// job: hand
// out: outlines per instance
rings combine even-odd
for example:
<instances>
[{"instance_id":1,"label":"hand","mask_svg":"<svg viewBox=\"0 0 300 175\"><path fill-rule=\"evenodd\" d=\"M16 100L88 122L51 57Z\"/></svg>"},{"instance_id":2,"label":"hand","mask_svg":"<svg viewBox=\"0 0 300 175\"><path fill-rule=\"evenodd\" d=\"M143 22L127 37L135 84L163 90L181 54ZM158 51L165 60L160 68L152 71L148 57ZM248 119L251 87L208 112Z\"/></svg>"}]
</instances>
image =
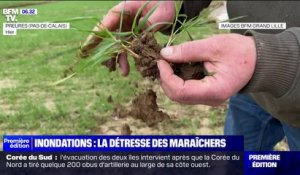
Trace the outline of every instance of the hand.
<instances>
[{"instance_id":1,"label":"hand","mask_svg":"<svg viewBox=\"0 0 300 175\"><path fill-rule=\"evenodd\" d=\"M244 87L249 81L254 73L256 61L256 50L254 38L237 34L223 34L221 35L217 35L210 38L185 43L175 46L165 48L161 50L161 55L169 62L179 63L186 62L204 62L204 66L208 72L213 73L211 76L207 76L201 80L189 80L185 81L175 75L169 64L164 60L160 60L158 64L160 75L161 86L165 93L170 99L181 103L192 104L204 104L214 106L221 104Z\"/></svg>"},{"instance_id":2,"label":"hand","mask_svg":"<svg viewBox=\"0 0 300 175\"><path fill-rule=\"evenodd\" d=\"M102 27L106 27L108 30L113 31L118 30L121 18L121 13L124 9L123 23L122 30L126 31L130 30L134 18L136 14L146 1L123 1L117 5L112 8L104 18L102 22L93 29L95 31L99 31ZM156 10L149 18L146 25L149 26L156 23L161 22L172 22L175 17L175 1L163 1ZM83 57L87 56L90 51L94 48L101 42L100 38L92 34L86 39L81 50L81 56ZM125 53L121 53L118 58L118 62L121 70L122 75L126 76L129 72L129 65L127 60L127 56ZM149 3L143 12L142 12L139 20L141 21L146 14L158 3L158 1L154 1ZM157 25L152 31L156 31L163 27L162 25Z\"/></svg>"}]
</instances>

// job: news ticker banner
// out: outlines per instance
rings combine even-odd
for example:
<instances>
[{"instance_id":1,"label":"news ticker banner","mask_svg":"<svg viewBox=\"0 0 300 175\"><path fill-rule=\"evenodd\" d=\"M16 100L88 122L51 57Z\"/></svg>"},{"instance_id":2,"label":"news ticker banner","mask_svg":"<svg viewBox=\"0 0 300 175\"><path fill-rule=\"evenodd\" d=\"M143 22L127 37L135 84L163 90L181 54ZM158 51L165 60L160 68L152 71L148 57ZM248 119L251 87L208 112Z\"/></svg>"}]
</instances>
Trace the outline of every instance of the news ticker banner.
<instances>
[{"instance_id":1,"label":"news ticker banner","mask_svg":"<svg viewBox=\"0 0 300 175\"><path fill-rule=\"evenodd\" d=\"M82 151L243 151L243 136L232 136L228 137L222 136L149 136L117 136L119 135L109 136L105 135L101 136L84 136L80 135L66 136L59 135L53 136L43 136L39 135L31 136L5 135L3 138L3 150L7 152L10 151L31 151L29 152L35 151L39 152L48 151L70 152L77 151L81 152Z\"/></svg>"},{"instance_id":2,"label":"news ticker banner","mask_svg":"<svg viewBox=\"0 0 300 175\"><path fill-rule=\"evenodd\" d=\"M176 174L185 175L201 174L205 175L210 173L219 174L225 173L234 174L243 174L243 136L237 136L149 136L126 136L88 135L84 136L80 135L75 135L65 136L61 135L49 136L36 135L32 136L14 135L5 135L3 138L3 150L1 158L0 174L16 174L20 173L35 174L70 174L74 175L79 174L129 174L133 175L148 174Z\"/></svg>"},{"instance_id":3,"label":"news ticker banner","mask_svg":"<svg viewBox=\"0 0 300 175\"><path fill-rule=\"evenodd\" d=\"M75 135L71 136L48 136L36 135L32 136L26 135L7 135L3 137L3 152L0 153L0 174L13 174L26 173L31 175L38 174L70 174L74 175L81 174L112 174L116 175L120 174L174 174L187 175L200 174L204 175L213 174L222 174L269 175L286 174L293 175L300 174L300 152L243 152L243 137L239 136L114 136L79 136Z\"/></svg>"}]
</instances>

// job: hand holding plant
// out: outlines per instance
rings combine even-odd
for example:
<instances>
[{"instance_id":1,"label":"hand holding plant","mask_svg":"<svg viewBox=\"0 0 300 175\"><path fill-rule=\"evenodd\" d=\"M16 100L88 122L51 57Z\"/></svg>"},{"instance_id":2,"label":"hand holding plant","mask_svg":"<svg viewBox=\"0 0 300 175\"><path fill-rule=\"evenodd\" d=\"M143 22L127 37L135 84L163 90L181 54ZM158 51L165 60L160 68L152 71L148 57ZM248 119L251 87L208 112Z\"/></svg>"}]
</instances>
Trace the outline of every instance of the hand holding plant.
<instances>
[{"instance_id":1,"label":"hand holding plant","mask_svg":"<svg viewBox=\"0 0 300 175\"><path fill-rule=\"evenodd\" d=\"M108 67L110 71L116 70L116 63L120 65L123 75L129 74L129 67L126 54L130 54L134 59L136 67L143 77L148 77L153 80L157 79L159 74L157 63L161 58L160 51L163 47L157 43L153 32L164 26L170 27L171 33L166 43L166 47L172 45L179 35L183 34L187 34L191 40L194 40L188 29L194 27L199 27L212 21L203 22L198 16L188 20L187 16L179 13L182 6L182 1L177 2L173 1L161 1L155 2L149 1L145 2L135 1L125 1L114 7L102 21L91 31L84 30L73 27L76 30L91 33L85 42L81 45L79 55L82 58L89 57L85 60L81 59L77 59L75 63L65 70L64 74L64 78L54 83L54 85L59 84L83 71L90 66L94 66L100 63ZM195 63L172 64L175 74L185 80L192 79L200 79L207 75L201 62ZM88 17L78 17L68 20L73 21L88 19ZM176 28L177 23L181 25ZM169 20L173 22L165 22Z\"/></svg>"},{"instance_id":2,"label":"hand holding plant","mask_svg":"<svg viewBox=\"0 0 300 175\"><path fill-rule=\"evenodd\" d=\"M171 24L175 17L175 1L165 1L161 2L155 1L151 2L141 1L123 1L111 9L108 13L103 19L101 23L96 26L92 31L101 31L104 27L110 31L114 31L125 32L132 30L140 30L138 24L139 24L145 29L147 28L152 30L154 32L162 28L166 24ZM94 34L91 34L86 40L81 48L81 56L84 57L88 55L92 49L96 47L102 40L101 38ZM125 77L129 72L129 67L127 59L127 55L124 53L120 53L118 57L118 62L122 73ZM150 11L155 9L152 13Z\"/></svg>"},{"instance_id":3,"label":"hand holding plant","mask_svg":"<svg viewBox=\"0 0 300 175\"><path fill-rule=\"evenodd\" d=\"M235 34L221 34L206 39L183 43L182 44L162 49L161 54L168 62L176 63L193 62L204 62L204 66L207 71L214 74L211 76L207 76L200 80L189 80L185 81L176 75L174 73L172 68L166 61L162 60L158 62L160 74L161 85L166 95L171 99L180 103L193 104L204 104L213 106L221 104L244 87L250 80L254 72L256 61L256 50L254 41L252 37Z\"/></svg>"},{"instance_id":4,"label":"hand holding plant","mask_svg":"<svg viewBox=\"0 0 300 175\"><path fill-rule=\"evenodd\" d=\"M245 86L250 79L254 71L256 54L253 38L232 34L220 35L202 40L195 40L190 32L190 28L204 26L212 21L204 22L197 16L189 20L186 15L179 13L183 1L176 3L173 1L146 2L136 1L125 2L119 4L109 11L100 24L97 25L93 31L87 31L92 33L81 47L81 57L90 56L86 61L78 61L77 64L69 69L72 74L56 83L57 84L72 77L86 68L101 63L106 66L113 72L116 68L116 64L119 63L123 75L127 75L129 71L126 53L130 54L134 59L136 67L143 77L148 77L153 80L160 77L161 85L168 97L175 101L190 104L199 104L218 105ZM163 25L170 25L171 33L166 44L168 48L161 51L162 47L156 41L153 31L160 29ZM192 42L187 42L176 46L170 47L180 34L187 34ZM176 23L181 24L176 27Z\"/></svg>"}]
</instances>

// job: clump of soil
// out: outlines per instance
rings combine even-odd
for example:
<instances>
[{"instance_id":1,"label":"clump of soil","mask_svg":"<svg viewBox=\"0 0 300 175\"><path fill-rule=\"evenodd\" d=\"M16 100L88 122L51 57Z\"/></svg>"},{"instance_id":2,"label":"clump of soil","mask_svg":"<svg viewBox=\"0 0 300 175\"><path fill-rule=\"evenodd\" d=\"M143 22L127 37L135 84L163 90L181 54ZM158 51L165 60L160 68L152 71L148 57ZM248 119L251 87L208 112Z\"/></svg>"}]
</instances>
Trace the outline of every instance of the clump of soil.
<instances>
[{"instance_id":1,"label":"clump of soil","mask_svg":"<svg viewBox=\"0 0 300 175\"><path fill-rule=\"evenodd\" d=\"M141 119L143 121L149 126L153 126L162 121L166 119L169 119L170 117L169 115L159 110L159 108L156 101L157 97L155 92L152 90L150 89L145 92L138 95L132 102L132 108L129 114L133 117L137 119Z\"/></svg>"},{"instance_id":2,"label":"clump of soil","mask_svg":"<svg viewBox=\"0 0 300 175\"><path fill-rule=\"evenodd\" d=\"M136 66L143 77L149 77L153 80L159 77L159 71L157 66L157 62L158 60L163 59L160 54L160 51L163 47L159 45L156 40L153 33L146 32L142 34L138 37L134 39L133 38L131 50L135 52L135 53L139 55L139 58L135 58L135 62ZM171 64L175 74L185 80L194 79L202 79L205 75L204 71L204 67L202 63L183 63L179 64Z\"/></svg>"},{"instance_id":3,"label":"clump of soil","mask_svg":"<svg viewBox=\"0 0 300 175\"><path fill-rule=\"evenodd\" d=\"M131 135L132 132L129 125L127 124L123 124L121 128L121 134L124 135Z\"/></svg>"},{"instance_id":4,"label":"clump of soil","mask_svg":"<svg viewBox=\"0 0 300 175\"><path fill-rule=\"evenodd\" d=\"M107 99L108 104L109 103L113 103L113 99L111 95L109 95Z\"/></svg>"},{"instance_id":5,"label":"clump of soil","mask_svg":"<svg viewBox=\"0 0 300 175\"><path fill-rule=\"evenodd\" d=\"M143 77L149 77L153 80L157 78L159 76L159 72L157 66L157 60L162 59L160 55L160 51L162 48L157 42L154 37L153 33L143 33L138 37L133 39L131 48L133 52L134 52L140 56L138 57L134 57L136 67Z\"/></svg>"},{"instance_id":6,"label":"clump of soil","mask_svg":"<svg viewBox=\"0 0 300 175\"><path fill-rule=\"evenodd\" d=\"M153 80L157 79L159 76L159 71L157 65L157 60L163 59L160 54L160 50L163 48L157 42L155 38L153 33L148 32L144 32L137 37L132 40L131 50L139 56L134 56L135 63L137 70L141 73L142 77L148 77ZM183 63L177 64L171 63L174 73L180 77L185 80L194 79L200 79L204 78L205 74L203 63ZM102 62L102 64L109 68L109 71L116 71L116 63L117 61L115 57Z\"/></svg>"},{"instance_id":7,"label":"clump of soil","mask_svg":"<svg viewBox=\"0 0 300 175\"><path fill-rule=\"evenodd\" d=\"M156 93L152 90L150 89L145 92L140 94L136 97L133 100L131 104L130 109L126 109L122 106L121 105L117 105L115 106L113 115L118 117L120 118L124 118L130 116L136 119L140 119L144 122L150 127L154 126L160 122L161 122L166 119L169 119L170 117L169 115L159 110L156 99L157 99Z\"/></svg>"}]
</instances>

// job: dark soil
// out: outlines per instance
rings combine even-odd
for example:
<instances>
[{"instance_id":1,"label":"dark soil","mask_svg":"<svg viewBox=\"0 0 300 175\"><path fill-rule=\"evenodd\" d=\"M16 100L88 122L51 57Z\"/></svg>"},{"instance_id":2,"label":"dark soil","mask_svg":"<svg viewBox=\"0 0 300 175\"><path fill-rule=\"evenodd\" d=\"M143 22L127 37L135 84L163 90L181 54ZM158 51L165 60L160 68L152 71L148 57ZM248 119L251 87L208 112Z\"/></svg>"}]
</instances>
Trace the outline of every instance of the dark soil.
<instances>
[{"instance_id":1,"label":"dark soil","mask_svg":"<svg viewBox=\"0 0 300 175\"><path fill-rule=\"evenodd\" d=\"M159 77L159 72L157 66L157 60L162 59L160 55L160 51L162 48L156 41L154 37L153 33L143 33L138 37L134 39L133 38L131 50L140 56L140 58L134 58L136 67L143 77L149 77L153 80Z\"/></svg>"},{"instance_id":2,"label":"dark soil","mask_svg":"<svg viewBox=\"0 0 300 175\"><path fill-rule=\"evenodd\" d=\"M132 42L131 50L140 57L134 57L135 63L137 70L141 73L142 77L148 77L152 80L158 79L159 75L159 71L157 65L157 60L163 59L160 54L160 50L163 48L157 42L155 38L153 33L142 33L141 35L133 39ZM202 63L187 63L173 64L171 63L174 73L180 77L185 80L194 79L201 79L205 77L204 67ZM111 57L113 58L103 61L101 64L107 67L110 72L116 70L116 65L117 61L116 57Z\"/></svg>"},{"instance_id":3,"label":"dark soil","mask_svg":"<svg viewBox=\"0 0 300 175\"><path fill-rule=\"evenodd\" d=\"M157 97L155 92L150 89L145 92L140 94L133 100L131 104L130 109L126 109L122 106L120 105L116 105L114 110L114 114L113 115L118 117L120 118L124 118L130 116L136 119L140 119L144 122L150 127L154 126L160 122L161 122L166 119L169 119L170 117L169 115L159 110L159 108L156 101Z\"/></svg>"},{"instance_id":4,"label":"dark soil","mask_svg":"<svg viewBox=\"0 0 300 175\"><path fill-rule=\"evenodd\" d=\"M129 125L127 124L123 124L121 128L121 134L124 135L131 135L132 132Z\"/></svg>"},{"instance_id":5,"label":"dark soil","mask_svg":"<svg viewBox=\"0 0 300 175\"><path fill-rule=\"evenodd\" d=\"M108 104L109 103L113 103L113 99L111 95L110 94L108 98L107 99Z\"/></svg>"},{"instance_id":6,"label":"dark soil","mask_svg":"<svg viewBox=\"0 0 300 175\"><path fill-rule=\"evenodd\" d=\"M140 56L140 58L135 58L135 63L137 68L143 77L149 77L153 80L159 77L159 71L157 65L157 61L161 59L163 59L160 54L160 51L163 47L159 45L156 40L153 33L143 33L138 37L134 39L133 38L131 50ZM201 63L182 63L180 64L171 64L175 74L185 80L194 79L201 79L205 76L203 64Z\"/></svg>"},{"instance_id":7,"label":"dark soil","mask_svg":"<svg viewBox=\"0 0 300 175\"><path fill-rule=\"evenodd\" d=\"M138 95L132 102L132 108L130 112L130 115L135 118L137 119L141 119L143 121L149 126L153 126L162 121L166 119L169 119L170 117L169 115L159 110L159 108L156 101L157 97L155 92L152 90L150 89L145 92Z\"/></svg>"}]
</instances>

